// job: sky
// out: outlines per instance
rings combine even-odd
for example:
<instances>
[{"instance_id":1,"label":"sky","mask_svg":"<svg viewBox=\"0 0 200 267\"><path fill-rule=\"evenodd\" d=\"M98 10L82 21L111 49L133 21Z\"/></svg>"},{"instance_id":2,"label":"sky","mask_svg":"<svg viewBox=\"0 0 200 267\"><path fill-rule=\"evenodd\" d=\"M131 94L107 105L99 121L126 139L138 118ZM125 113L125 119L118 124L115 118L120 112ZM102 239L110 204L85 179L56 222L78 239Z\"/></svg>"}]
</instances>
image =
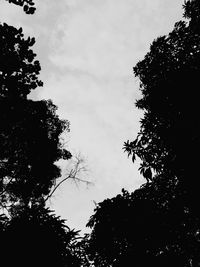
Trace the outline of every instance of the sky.
<instances>
[{"instance_id":1,"label":"sky","mask_svg":"<svg viewBox=\"0 0 200 267\"><path fill-rule=\"evenodd\" d=\"M139 81L133 76L133 68L139 60L141 60L148 51L151 43L155 38L168 33L172 30L175 22L181 19L183 1L179 0L68 0L36 0L37 12L33 15L25 15L21 8L1 0L0 7L0 21L16 27L22 27L26 36L36 37L36 43L33 48L41 65L42 70L40 76L44 83L43 88L36 89L30 96L34 99L52 99L57 106L60 118L70 120L70 132L64 136L67 148L75 155L81 154L88 172L80 172L80 178L90 181L90 185L81 182L77 184L69 180L64 183L56 192L48 204L58 215L67 220L67 225L77 230L88 231L85 226L93 212L96 203L120 194L122 187L131 192L145 182L138 171L139 163L133 163L122 150L123 143L128 140L134 140L139 130L139 121L142 116L142 112L136 109L134 105L136 99L140 98ZM72 165L67 162L61 162L64 178Z\"/></svg>"}]
</instances>

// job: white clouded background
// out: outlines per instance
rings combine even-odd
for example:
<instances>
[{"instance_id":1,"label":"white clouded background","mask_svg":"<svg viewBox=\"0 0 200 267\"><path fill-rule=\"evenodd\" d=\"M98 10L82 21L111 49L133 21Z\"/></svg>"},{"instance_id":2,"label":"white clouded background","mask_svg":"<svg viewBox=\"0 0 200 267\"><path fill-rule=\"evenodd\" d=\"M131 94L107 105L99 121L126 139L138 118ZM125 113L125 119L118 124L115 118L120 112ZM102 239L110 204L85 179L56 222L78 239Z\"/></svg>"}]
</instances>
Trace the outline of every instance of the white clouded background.
<instances>
[{"instance_id":1,"label":"white clouded background","mask_svg":"<svg viewBox=\"0 0 200 267\"><path fill-rule=\"evenodd\" d=\"M20 8L7 4L4 0L0 5L0 21L16 26L22 26L27 36L36 36L36 44L34 48L42 67L41 78L44 82L44 87L37 90L31 96L37 99L51 99L58 107L58 112L61 117L70 121L71 125L71 130L67 138L69 150L80 152L85 159L89 171L86 178L95 184L87 188L83 183L77 187L74 183L68 181L59 189L49 204L56 213L66 219L69 226L78 229L83 229L94 209L94 201L99 202L106 198L115 196L123 188L130 190L134 190L144 181L140 176L137 169L138 165L133 165L123 152L122 147L125 140L135 138L139 127L139 119L142 113L135 109L134 102L139 96L138 82L134 77L132 67L142 58L148 50L151 42L157 37L168 33L172 28L175 22L181 18L183 1L178 0L37 0L37 12L34 16L24 14ZM63 165L63 170L67 166Z\"/></svg>"}]
</instances>

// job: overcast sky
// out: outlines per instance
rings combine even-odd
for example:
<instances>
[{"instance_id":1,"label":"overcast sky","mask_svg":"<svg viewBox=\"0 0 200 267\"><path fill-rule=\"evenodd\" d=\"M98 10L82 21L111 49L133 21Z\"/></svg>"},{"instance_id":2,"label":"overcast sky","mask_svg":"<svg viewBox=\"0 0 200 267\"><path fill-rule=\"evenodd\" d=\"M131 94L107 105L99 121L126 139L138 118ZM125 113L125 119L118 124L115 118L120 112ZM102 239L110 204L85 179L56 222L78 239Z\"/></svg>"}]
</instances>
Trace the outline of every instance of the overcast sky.
<instances>
[{"instance_id":1,"label":"overcast sky","mask_svg":"<svg viewBox=\"0 0 200 267\"><path fill-rule=\"evenodd\" d=\"M67 147L74 153L81 153L85 160L89 172L84 174L85 178L94 183L88 187L81 183L77 186L68 180L56 193L49 204L62 218L67 219L67 224L72 228L85 230L85 226L95 207L94 203L112 197L121 192L122 188L132 191L144 182L138 171L138 165L133 165L131 161L122 150L123 144L127 139L133 140L136 136L139 126L139 119L142 115L134 106L135 101L140 95L138 87L138 83L133 74L132 67L143 58L153 40L160 35L166 34L172 29L175 22L181 19L183 1L179 0L37 0L37 11L35 15L26 15L20 8L1 0L0 7L0 21L17 27L22 26L26 35L37 37L34 49L42 66L41 77L45 85L31 96L35 99L52 99L57 106L60 117L70 121L70 132L67 136ZM63 164L63 169L67 169L67 164Z\"/></svg>"}]
</instances>

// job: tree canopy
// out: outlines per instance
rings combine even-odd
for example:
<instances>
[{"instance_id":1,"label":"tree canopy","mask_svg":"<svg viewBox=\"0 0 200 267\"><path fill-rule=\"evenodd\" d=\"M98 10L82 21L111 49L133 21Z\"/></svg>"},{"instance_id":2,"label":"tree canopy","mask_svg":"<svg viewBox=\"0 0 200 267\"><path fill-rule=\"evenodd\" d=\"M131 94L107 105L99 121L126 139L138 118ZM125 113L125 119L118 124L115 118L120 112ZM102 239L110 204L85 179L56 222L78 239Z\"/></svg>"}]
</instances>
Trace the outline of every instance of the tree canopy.
<instances>
[{"instance_id":1,"label":"tree canopy","mask_svg":"<svg viewBox=\"0 0 200 267\"><path fill-rule=\"evenodd\" d=\"M95 266L110 266L114 267L127 266L131 265L141 267L149 265L157 267L162 266L198 266L200 249L199 244L200 222L200 218L193 214L187 205L187 199L178 184L174 187L175 182L164 179L157 180L150 183L146 183L139 189L132 193L123 190L121 194L111 199L107 199L97 205L94 215L89 220L88 226L92 228L92 232L89 238L89 242L88 253Z\"/></svg>"},{"instance_id":2,"label":"tree canopy","mask_svg":"<svg viewBox=\"0 0 200 267\"><path fill-rule=\"evenodd\" d=\"M16 28L3 23L0 27L0 211L0 234L1 262L7 266L45 266L72 267L89 266L79 235L79 231L71 230L61 218L45 207L45 202L53 187L53 193L57 187L55 182L61 175L61 171L57 164L60 159L70 159L72 155L65 147L61 135L69 130L69 121L61 120L57 114L57 106L50 100L35 100L28 98L30 92L43 85L39 78L41 67L32 48L35 42L34 38L25 38L22 28ZM11 3L22 6L27 15L35 12L34 2L30 0L7 0ZM73 172L78 173L79 164ZM71 171L71 175L75 174Z\"/></svg>"},{"instance_id":3,"label":"tree canopy","mask_svg":"<svg viewBox=\"0 0 200 267\"><path fill-rule=\"evenodd\" d=\"M200 36L198 16L196 14L200 11L199 1L187 1L184 6L184 16L186 20L180 21L176 23L172 32L165 36L158 37L152 44L149 51L145 56L134 68L134 75L140 79L140 89L142 93L142 98L136 101L136 106L144 111L144 116L141 120L141 126L137 138L133 141L127 141L125 144L125 149L132 157L134 161L137 155L142 161L140 169L145 178L151 179L162 173L167 173L180 179L188 187L195 184L194 180L198 169L198 159L197 155L200 147L200 135L198 101L198 89L200 66Z\"/></svg>"},{"instance_id":4,"label":"tree canopy","mask_svg":"<svg viewBox=\"0 0 200 267\"><path fill-rule=\"evenodd\" d=\"M184 11L184 19L176 23L173 30L167 35L159 37L151 43L150 50L145 56L134 68L134 74L140 81L141 99L136 101L136 107L144 111L144 115L140 122L140 130L135 140L126 142L124 147L134 162L137 156L141 161L140 170L147 182L131 194L123 190L122 194L98 204L93 215L90 219L88 225L92 230L89 240L89 256L94 260L95 266L131 266L141 267L146 266L177 266L194 267L199 266L200 260L199 234L200 230L200 215L198 205L199 195L197 183L198 176L198 154L200 147L200 129L199 125L198 90L200 67L200 0L186 1L183 7Z\"/></svg>"},{"instance_id":5,"label":"tree canopy","mask_svg":"<svg viewBox=\"0 0 200 267\"><path fill-rule=\"evenodd\" d=\"M66 225L65 221L48 209L39 207L41 208L28 208L16 210L11 220L10 220L4 225L4 229L1 241L3 245L1 249L2 257L1 261L6 262L7 266L20 266L24 267L29 265L36 266L57 266L61 267L70 266L80 267L81 261L75 253L75 247L78 242L78 232L69 229Z\"/></svg>"},{"instance_id":6,"label":"tree canopy","mask_svg":"<svg viewBox=\"0 0 200 267\"><path fill-rule=\"evenodd\" d=\"M35 42L34 38L25 38L22 28L16 28L3 23L0 27L0 239L1 261L5 266L48 266L69 267L92 266L85 252L85 248L87 244L87 238L79 237L79 231L72 230L66 225L66 221L55 215L54 211L46 208L46 202L63 182L70 178L82 180L76 177L79 172L85 168L81 165L82 159L75 157L77 160L67 175L57 183L57 179L61 177L61 170L57 163L61 159L67 160L72 157L71 153L66 149L62 134L69 131L69 121L60 119L57 113L57 106L50 100L36 100L29 97L31 91L44 85L39 78L41 67L32 48ZM6 0L12 3L21 6L27 14L33 14L36 6L32 0Z\"/></svg>"},{"instance_id":7,"label":"tree canopy","mask_svg":"<svg viewBox=\"0 0 200 267\"><path fill-rule=\"evenodd\" d=\"M59 138L64 131L69 131L69 122L66 120L60 120L56 113L57 107L49 100L34 101L27 98L28 94L43 83L38 78L40 71L40 66L39 61L35 59L36 55L31 48L35 42L34 38L29 37L25 39L21 28L17 29L4 23L0 28L0 57L1 61L0 68L0 110L1 114L0 119L1 123L0 130L0 146L1 150L0 157L0 194L1 204L17 203L30 204L30 202L36 202L48 194L56 178L60 177L60 170L56 163L60 158L68 159L72 156L63 146L62 140Z\"/></svg>"}]
</instances>

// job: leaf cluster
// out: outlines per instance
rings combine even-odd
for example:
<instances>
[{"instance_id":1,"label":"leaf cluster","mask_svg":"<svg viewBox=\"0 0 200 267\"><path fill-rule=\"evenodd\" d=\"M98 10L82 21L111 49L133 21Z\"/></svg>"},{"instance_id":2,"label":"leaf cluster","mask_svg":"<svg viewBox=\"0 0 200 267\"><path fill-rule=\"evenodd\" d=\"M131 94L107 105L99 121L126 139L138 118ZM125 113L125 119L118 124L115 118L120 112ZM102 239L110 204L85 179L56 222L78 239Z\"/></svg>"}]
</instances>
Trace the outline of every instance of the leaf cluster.
<instances>
[{"instance_id":1,"label":"leaf cluster","mask_svg":"<svg viewBox=\"0 0 200 267\"><path fill-rule=\"evenodd\" d=\"M27 96L30 92L38 87L42 86L44 84L38 78L41 68L38 60L35 60L36 55L31 48L35 44L35 39L29 37L25 40L22 28L16 29L15 27L7 25L7 23L0 24L0 63L0 98L27 98Z\"/></svg>"},{"instance_id":2,"label":"leaf cluster","mask_svg":"<svg viewBox=\"0 0 200 267\"><path fill-rule=\"evenodd\" d=\"M35 4L33 0L5 0L8 1L10 3L12 3L19 6L23 7L24 12L27 14L34 14L36 10Z\"/></svg>"}]
</instances>

